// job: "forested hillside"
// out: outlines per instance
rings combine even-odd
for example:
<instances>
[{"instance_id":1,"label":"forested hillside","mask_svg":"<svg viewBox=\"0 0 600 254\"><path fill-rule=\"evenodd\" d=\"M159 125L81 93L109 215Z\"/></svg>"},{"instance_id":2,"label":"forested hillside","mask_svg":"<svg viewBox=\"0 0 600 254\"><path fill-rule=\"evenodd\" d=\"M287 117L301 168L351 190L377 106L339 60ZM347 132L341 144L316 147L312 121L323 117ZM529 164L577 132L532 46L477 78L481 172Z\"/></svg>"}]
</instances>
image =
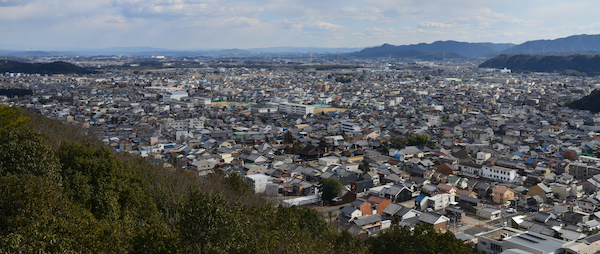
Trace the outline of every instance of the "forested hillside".
<instances>
[{"instance_id":1,"label":"forested hillside","mask_svg":"<svg viewBox=\"0 0 600 254\"><path fill-rule=\"evenodd\" d=\"M59 61L54 62L50 63L27 63L14 61L10 61L6 62L2 61L0 64L0 73L10 72L15 73L28 73L33 74L35 73L44 75L45 74L51 75L52 74L88 74L94 72L89 70L73 64L67 62Z\"/></svg>"},{"instance_id":2,"label":"forested hillside","mask_svg":"<svg viewBox=\"0 0 600 254\"><path fill-rule=\"evenodd\" d=\"M501 55L486 61L479 65L480 68L508 68L518 72L526 71L537 72L554 72L572 75L585 74L590 76L599 75L600 73L600 55L575 55L555 56L533 55Z\"/></svg>"},{"instance_id":3,"label":"forested hillside","mask_svg":"<svg viewBox=\"0 0 600 254\"><path fill-rule=\"evenodd\" d=\"M384 233L382 237L362 241L345 232L341 233L328 225L319 212L310 208L293 208L275 207L268 204L237 176L227 176L217 172L205 178L199 178L186 172L162 168L143 159L112 151L86 136L75 127L22 110L0 105L0 253L276 253L388 253L392 249L407 253L471 253L471 248L463 244L450 233L440 234L429 228L417 227L421 244L411 243L412 235L404 228L395 228ZM439 245L431 249L426 243Z\"/></svg>"}]
</instances>

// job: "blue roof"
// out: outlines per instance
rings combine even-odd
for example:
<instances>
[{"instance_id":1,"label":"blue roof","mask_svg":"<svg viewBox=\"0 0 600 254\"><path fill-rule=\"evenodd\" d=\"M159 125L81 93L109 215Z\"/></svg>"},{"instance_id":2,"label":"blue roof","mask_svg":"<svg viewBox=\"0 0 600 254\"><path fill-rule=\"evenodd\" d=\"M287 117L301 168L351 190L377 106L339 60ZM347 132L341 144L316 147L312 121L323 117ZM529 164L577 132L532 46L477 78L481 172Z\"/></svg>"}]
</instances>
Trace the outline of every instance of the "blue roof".
<instances>
[{"instance_id":1,"label":"blue roof","mask_svg":"<svg viewBox=\"0 0 600 254\"><path fill-rule=\"evenodd\" d=\"M394 157L399 157L397 158L404 156L401 154L394 154L393 158Z\"/></svg>"},{"instance_id":2,"label":"blue roof","mask_svg":"<svg viewBox=\"0 0 600 254\"><path fill-rule=\"evenodd\" d=\"M530 164L534 162L535 160L535 158L531 158L525 161L527 162L524 163Z\"/></svg>"},{"instance_id":3,"label":"blue roof","mask_svg":"<svg viewBox=\"0 0 600 254\"><path fill-rule=\"evenodd\" d=\"M420 195L415 201L415 202L419 202L423 201L424 198L428 196L422 195Z\"/></svg>"},{"instance_id":4,"label":"blue roof","mask_svg":"<svg viewBox=\"0 0 600 254\"><path fill-rule=\"evenodd\" d=\"M521 156L521 157L525 155L524 154L520 152L517 152L513 153L514 155Z\"/></svg>"}]
</instances>

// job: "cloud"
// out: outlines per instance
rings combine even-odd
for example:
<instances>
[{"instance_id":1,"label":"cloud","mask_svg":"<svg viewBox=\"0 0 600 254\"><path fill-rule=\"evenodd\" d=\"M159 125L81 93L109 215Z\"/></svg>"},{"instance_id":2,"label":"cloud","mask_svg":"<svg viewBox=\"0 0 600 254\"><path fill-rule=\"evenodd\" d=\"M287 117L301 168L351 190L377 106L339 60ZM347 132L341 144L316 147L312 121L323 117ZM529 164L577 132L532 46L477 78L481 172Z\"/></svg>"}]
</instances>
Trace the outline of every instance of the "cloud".
<instances>
[{"instance_id":1,"label":"cloud","mask_svg":"<svg viewBox=\"0 0 600 254\"><path fill-rule=\"evenodd\" d=\"M417 24L418 27L425 28L449 28L453 26L454 25L442 23L437 22L425 21Z\"/></svg>"},{"instance_id":2,"label":"cloud","mask_svg":"<svg viewBox=\"0 0 600 254\"><path fill-rule=\"evenodd\" d=\"M27 5L33 1L31 0L0 0L0 7L15 6L23 6Z\"/></svg>"},{"instance_id":3,"label":"cloud","mask_svg":"<svg viewBox=\"0 0 600 254\"><path fill-rule=\"evenodd\" d=\"M311 25L314 27L323 29L328 30L337 30L342 29L342 26L335 24L330 23L321 21L316 21L318 22L313 22Z\"/></svg>"},{"instance_id":4,"label":"cloud","mask_svg":"<svg viewBox=\"0 0 600 254\"><path fill-rule=\"evenodd\" d=\"M223 25L228 26L240 27L249 26L257 26L261 24L261 21L255 18L243 17L233 17L225 20Z\"/></svg>"},{"instance_id":5,"label":"cloud","mask_svg":"<svg viewBox=\"0 0 600 254\"><path fill-rule=\"evenodd\" d=\"M352 0L307 0L301 1L283 0L0 0L1 44L32 44L47 45L51 44L82 47L110 42L114 46L142 45L171 48L194 47L223 47L225 41L238 48L273 45L278 46L290 45L299 46L342 46L373 45L393 40L395 44L401 44L447 40L510 42L523 41L525 37L550 39L554 36L565 36L575 33L593 33L600 30L600 24L593 20L596 2L589 0L573 0L568 3L558 0L535 0L524 2L510 0L504 5L491 0ZM518 3L519 9L513 6Z\"/></svg>"}]
</instances>

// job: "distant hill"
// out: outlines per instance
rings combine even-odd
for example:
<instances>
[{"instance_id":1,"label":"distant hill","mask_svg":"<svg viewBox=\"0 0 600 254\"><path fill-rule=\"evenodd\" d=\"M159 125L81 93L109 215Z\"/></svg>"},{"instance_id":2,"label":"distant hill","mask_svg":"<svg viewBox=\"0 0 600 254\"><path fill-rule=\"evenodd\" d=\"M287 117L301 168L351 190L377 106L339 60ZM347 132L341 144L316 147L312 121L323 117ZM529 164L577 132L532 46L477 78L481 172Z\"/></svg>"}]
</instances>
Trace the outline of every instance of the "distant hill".
<instances>
[{"instance_id":1,"label":"distant hill","mask_svg":"<svg viewBox=\"0 0 600 254\"><path fill-rule=\"evenodd\" d=\"M384 55L394 54L401 55L401 52L416 51L441 52L445 52L449 58L462 58L458 55L472 57L485 55L496 54L515 45L513 44L474 43L451 41L437 41L431 44L423 43L417 44L396 46L388 44L381 45L383 46L367 48L352 54L352 55L360 57L384 57ZM454 53L449 55L448 53Z\"/></svg>"},{"instance_id":2,"label":"distant hill","mask_svg":"<svg viewBox=\"0 0 600 254\"><path fill-rule=\"evenodd\" d=\"M88 74L94 72L89 70L67 62L58 61L50 63L26 63L14 61L7 61L9 62L0 61L0 73L10 72L15 73L43 74Z\"/></svg>"},{"instance_id":3,"label":"distant hill","mask_svg":"<svg viewBox=\"0 0 600 254\"><path fill-rule=\"evenodd\" d=\"M504 54L488 60L479 65L480 68L508 68L517 71L551 72L555 72L569 74L573 74L584 73L588 75L600 75L600 55L578 55L556 56L532 55L508 55Z\"/></svg>"},{"instance_id":4,"label":"distant hill","mask_svg":"<svg viewBox=\"0 0 600 254\"><path fill-rule=\"evenodd\" d=\"M359 51L365 48L336 48L314 47L270 47L266 48L257 48L247 49L253 52L264 53L310 53L308 52L317 53L338 53L336 52L345 53L349 53Z\"/></svg>"},{"instance_id":5,"label":"distant hill","mask_svg":"<svg viewBox=\"0 0 600 254\"><path fill-rule=\"evenodd\" d=\"M435 52L419 50L399 50L392 45L385 44L379 47L367 48L362 50L358 52L352 53L351 52L350 56L357 57L372 58L370 57L381 57L404 58L412 58L426 60L432 60L455 59L463 59L467 57L452 52L448 53L444 52Z\"/></svg>"},{"instance_id":6,"label":"distant hill","mask_svg":"<svg viewBox=\"0 0 600 254\"><path fill-rule=\"evenodd\" d=\"M594 90L588 95L578 100L572 102L567 105L569 107L574 109L585 110L590 110L590 111L595 113L600 112L600 90Z\"/></svg>"},{"instance_id":7,"label":"distant hill","mask_svg":"<svg viewBox=\"0 0 600 254\"><path fill-rule=\"evenodd\" d=\"M561 55L561 52L570 52L571 54L575 52L580 53L600 53L600 35L588 35L584 34L582 35L575 35L563 38L560 38L552 40L540 40L528 41L519 45L506 49L501 53L505 54L548 54Z\"/></svg>"}]
</instances>

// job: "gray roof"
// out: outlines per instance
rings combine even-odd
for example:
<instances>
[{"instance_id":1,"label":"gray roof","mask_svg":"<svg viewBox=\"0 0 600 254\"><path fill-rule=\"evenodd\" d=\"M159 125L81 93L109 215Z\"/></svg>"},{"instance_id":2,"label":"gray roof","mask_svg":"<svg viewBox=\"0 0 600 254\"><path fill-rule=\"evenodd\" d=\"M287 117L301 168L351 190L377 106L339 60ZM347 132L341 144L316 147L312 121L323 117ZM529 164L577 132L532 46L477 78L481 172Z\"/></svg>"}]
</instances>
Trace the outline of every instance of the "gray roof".
<instances>
[{"instance_id":1,"label":"gray roof","mask_svg":"<svg viewBox=\"0 0 600 254\"><path fill-rule=\"evenodd\" d=\"M382 213L392 215L398 211L398 210L402 209L403 206L395 203L390 203L382 212Z\"/></svg>"},{"instance_id":2,"label":"gray roof","mask_svg":"<svg viewBox=\"0 0 600 254\"><path fill-rule=\"evenodd\" d=\"M419 221L420 221L433 225L442 215L430 212L423 212L419 217Z\"/></svg>"},{"instance_id":3,"label":"gray roof","mask_svg":"<svg viewBox=\"0 0 600 254\"><path fill-rule=\"evenodd\" d=\"M354 224L359 225L357 226L362 226L375 223L381 221L381 217L378 215L372 215L370 216L364 216L354 220Z\"/></svg>"},{"instance_id":4,"label":"gray roof","mask_svg":"<svg viewBox=\"0 0 600 254\"><path fill-rule=\"evenodd\" d=\"M532 232L528 232L514 236L504 239L505 242L511 243L512 246L526 246L532 249L539 250L544 253L554 253L557 249L561 248L566 241L561 240L550 237L540 234Z\"/></svg>"},{"instance_id":5,"label":"gray roof","mask_svg":"<svg viewBox=\"0 0 600 254\"><path fill-rule=\"evenodd\" d=\"M341 211L341 213L348 215L351 215L354 211L358 210L354 207L350 206L348 206L344 207Z\"/></svg>"},{"instance_id":6,"label":"gray roof","mask_svg":"<svg viewBox=\"0 0 600 254\"><path fill-rule=\"evenodd\" d=\"M600 241L600 233L598 233L588 236L585 238L583 240L589 243L594 243L592 242Z\"/></svg>"},{"instance_id":7,"label":"gray roof","mask_svg":"<svg viewBox=\"0 0 600 254\"><path fill-rule=\"evenodd\" d=\"M538 183L537 186L541 188L544 192L548 193L552 193L552 190L542 183Z\"/></svg>"}]
</instances>

